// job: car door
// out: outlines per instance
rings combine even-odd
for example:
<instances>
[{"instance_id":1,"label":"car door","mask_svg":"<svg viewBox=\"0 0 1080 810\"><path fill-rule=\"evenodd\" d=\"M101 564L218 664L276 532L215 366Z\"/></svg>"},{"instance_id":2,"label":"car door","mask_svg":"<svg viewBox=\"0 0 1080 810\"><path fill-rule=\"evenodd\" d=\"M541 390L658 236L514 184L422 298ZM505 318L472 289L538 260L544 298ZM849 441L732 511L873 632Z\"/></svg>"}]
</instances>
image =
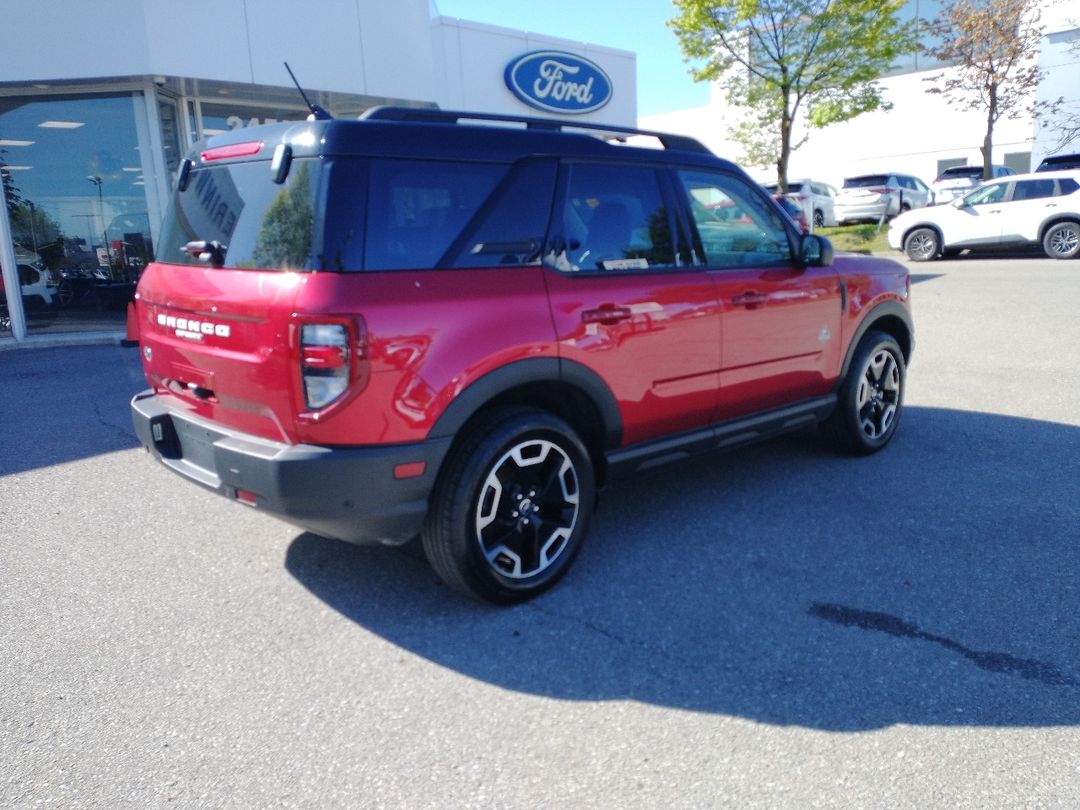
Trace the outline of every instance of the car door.
<instances>
[{"instance_id":1,"label":"car door","mask_svg":"<svg viewBox=\"0 0 1080 810\"><path fill-rule=\"evenodd\" d=\"M989 246L1000 245L1006 212L1005 201L1009 198L1009 181L987 183L952 204L956 212L942 219L943 242L946 247Z\"/></svg>"},{"instance_id":2,"label":"car door","mask_svg":"<svg viewBox=\"0 0 1080 810\"><path fill-rule=\"evenodd\" d=\"M838 274L830 267L807 267L795 257L794 236L768 200L743 176L710 170L679 170L676 187L681 190L693 222L696 253L714 282L719 302L721 339L720 390L715 419L724 420L823 394L831 389L840 351L841 292Z\"/></svg>"},{"instance_id":3,"label":"car door","mask_svg":"<svg viewBox=\"0 0 1080 810\"><path fill-rule=\"evenodd\" d=\"M1032 179L1018 180L1014 183L1010 199L1002 204L1003 213L1001 217L1002 225L1001 241L1007 244L1032 242L1037 239L1042 222L1059 208L1057 180L1050 178Z\"/></svg>"},{"instance_id":4,"label":"car door","mask_svg":"<svg viewBox=\"0 0 1080 810\"><path fill-rule=\"evenodd\" d=\"M623 446L708 424L715 408L720 366L720 322L714 283L703 267L693 267L688 243L676 226L666 182L658 170L640 165L565 162L560 169L555 208L544 260L550 305L561 359L583 365L599 375L614 394L623 420Z\"/></svg>"}]
</instances>

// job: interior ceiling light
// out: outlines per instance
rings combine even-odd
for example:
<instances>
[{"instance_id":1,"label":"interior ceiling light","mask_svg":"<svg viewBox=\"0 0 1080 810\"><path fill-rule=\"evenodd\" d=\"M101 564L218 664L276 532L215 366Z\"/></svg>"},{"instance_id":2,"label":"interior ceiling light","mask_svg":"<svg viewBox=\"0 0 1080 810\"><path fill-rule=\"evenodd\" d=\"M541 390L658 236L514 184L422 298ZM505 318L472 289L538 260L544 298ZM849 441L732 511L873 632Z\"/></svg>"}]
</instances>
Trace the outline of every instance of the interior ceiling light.
<instances>
[{"instance_id":1,"label":"interior ceiling light","mask_svg":"<svg viewBox=\"0 0 1080 810\"><path fill-rule=\"evenodd\" d=\"M43 128L70 129L74 129L79 128L85 125L85 122L62 121L52 120L47 120L38 124L38 127Z\"/></svg>"},{"instance_id":2,"label":"interior ceiling light","mask_svg":"<svg viewBox=\"0 0 1080 810\"><path fill-rule=\"evenodd\" d=\"M142 171L140 167L122 167L122 171L127 172L140 172Z\"/></svg>"},{"instance_id":3,"label":"interior ceiling light","mask_svg":"<svg viewBox=\"0 0 1080 810\"><path fill-rule=\"evenodd\" d=\"M29 146L35 143L36 141L28 140L0 139L0 146L23 147Z\"/></svg>"}]
</instances>

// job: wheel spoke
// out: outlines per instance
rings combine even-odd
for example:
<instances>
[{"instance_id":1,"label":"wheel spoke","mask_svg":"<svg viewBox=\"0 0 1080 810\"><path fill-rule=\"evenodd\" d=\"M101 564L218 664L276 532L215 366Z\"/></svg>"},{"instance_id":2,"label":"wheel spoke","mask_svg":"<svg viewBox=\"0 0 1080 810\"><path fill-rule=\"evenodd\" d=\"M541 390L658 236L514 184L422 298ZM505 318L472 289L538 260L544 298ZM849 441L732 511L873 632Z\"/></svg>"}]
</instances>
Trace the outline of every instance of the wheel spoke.
<instances>
[{"instance_id":1,"label":"wheel spoke","mask_svg":"<svg viewBox=\"0 0 1080 810\"><path fill-rule=\"evenodd\" d=\"M550 441L535 439L521 442L510 449L493 465L481 490L476 509L475 527L482 552L490 565L503 576L520 579L536 575L550 566L561 554L573 532L579 509L577 474L571 459L561 447Z\"/></svg>"}]
</instances>

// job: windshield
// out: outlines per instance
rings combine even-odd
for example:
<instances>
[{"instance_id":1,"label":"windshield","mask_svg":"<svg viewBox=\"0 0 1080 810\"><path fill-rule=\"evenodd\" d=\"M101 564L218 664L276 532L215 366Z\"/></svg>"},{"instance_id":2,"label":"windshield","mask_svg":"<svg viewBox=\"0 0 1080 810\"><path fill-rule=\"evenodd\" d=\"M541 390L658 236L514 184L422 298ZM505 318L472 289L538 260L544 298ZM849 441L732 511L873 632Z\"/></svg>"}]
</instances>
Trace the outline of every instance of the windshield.
<instances>
[{"instance_id":1,"label":"windshield","mask_svg":"<svg viewBox=\"0 0 1080 810\"><path fill-rule=\"evenodd\" d=\"M218 165L193 171L184 190L175 191L164 222L159 254L159 261L181 264L210 264L232 268L254 268L277 270L322 269L315 255L319 248L312 236L318 232L315 201L319 183L318 161L311 159L296 159L284 185L277 185L272 181L269 162L259 161ZM219 246L208 252L185 247L196 242L217 242Z\"/></svg>"}]
</instances>

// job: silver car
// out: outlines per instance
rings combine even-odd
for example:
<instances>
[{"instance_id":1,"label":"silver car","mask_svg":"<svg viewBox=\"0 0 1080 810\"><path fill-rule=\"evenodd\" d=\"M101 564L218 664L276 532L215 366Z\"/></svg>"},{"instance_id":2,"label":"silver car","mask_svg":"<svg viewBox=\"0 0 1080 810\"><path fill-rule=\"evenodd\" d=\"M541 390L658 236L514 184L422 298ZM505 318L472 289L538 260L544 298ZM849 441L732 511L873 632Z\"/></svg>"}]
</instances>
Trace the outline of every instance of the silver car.
<instances>
[{"instance_id":1,"label":"silver car","mask_svg":"<svg viewBox=\"0 0 1080 810\"><path fill-rule=\"evenodd\" d=\"M843 187L837 194L835 202L836 219L840 225L858 221L879 221L906 211L932 204L933 194L928 186L920 179L910 175L893 173L863 175L845 179Z\"/></svg>"},{"instance_id":2,"label":"silver car","mask_svg":"<svg viewBox=\"0 0 1080 810\"><path fill-rule=\"evenodd\" d=\"M965 195L983 182L983 165L975 166L956 166L946 169L930 184L934 195L934 204L943 204ZM1014 171L1006 166L998 165L992 165L992 179L1013 175Z\"/></svg>"}]
</instances>

